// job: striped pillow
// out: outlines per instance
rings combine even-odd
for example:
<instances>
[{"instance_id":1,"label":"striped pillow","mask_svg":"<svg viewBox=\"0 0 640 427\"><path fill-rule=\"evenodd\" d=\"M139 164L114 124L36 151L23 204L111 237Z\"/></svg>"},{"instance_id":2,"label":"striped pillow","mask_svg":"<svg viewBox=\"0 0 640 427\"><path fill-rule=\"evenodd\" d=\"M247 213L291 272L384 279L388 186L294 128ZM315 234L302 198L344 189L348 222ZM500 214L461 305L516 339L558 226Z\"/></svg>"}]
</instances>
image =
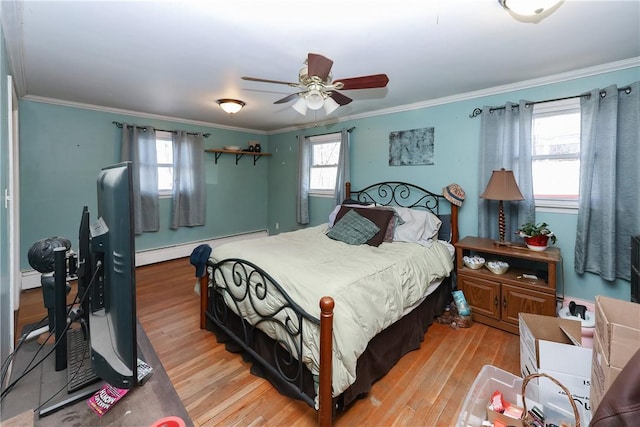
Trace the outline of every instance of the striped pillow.
<instances>
[{"instance_id":1,"label":"striped pillow","mask_svg":"<svg viewBox=\"0 0 640 427\"><path fill-rule=\"evenodd\" d=\"M354 210L350 210L337 221L331 229L327 232L327 236L332 239L341 241L348 244L355 245L360 245L365 243L380 231L380 228L371 221L359 214Z\"/></svg>"}]
</instances>

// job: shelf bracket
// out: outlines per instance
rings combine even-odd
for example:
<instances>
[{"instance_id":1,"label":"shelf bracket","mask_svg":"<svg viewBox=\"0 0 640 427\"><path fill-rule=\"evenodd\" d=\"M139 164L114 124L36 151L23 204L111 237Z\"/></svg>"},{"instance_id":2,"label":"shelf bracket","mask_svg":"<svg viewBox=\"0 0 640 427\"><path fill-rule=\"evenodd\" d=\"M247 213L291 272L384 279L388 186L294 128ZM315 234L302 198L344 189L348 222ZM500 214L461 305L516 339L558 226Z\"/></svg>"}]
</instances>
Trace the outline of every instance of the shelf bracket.
<instances>
[{"instance_id":1,"label":"shelf bracket","mask_svg":"<svg viewBox=\"0 0 640 427\"><path fill-rule=\"evenodd\" d=\"M235 158L236 156L236 164L237 166L239 161L244 155L244 153L236 153Z\"/></svg>"},{"instance_id":2,"label":"shelf bracket","mask_svg":"<svg viewBox=\"0 0 640 427\"><path fill-rule=\"evenodd\" d=\"M215 158L215 164L219 163L218 162L218 160L222 153L220 152L214 152Z\"/></svg>"},{"instance_id":3,"label":"shelf bracket","mask_svg":"<svg viewBox=\"0 0 640 427\"><path fill-rule=\"evenodd\" d=\"M254 154L253 157L253 162L254 166L255 166L258 159L260 159L261 155L262 154Z\"/></svg>"}]
</instances>

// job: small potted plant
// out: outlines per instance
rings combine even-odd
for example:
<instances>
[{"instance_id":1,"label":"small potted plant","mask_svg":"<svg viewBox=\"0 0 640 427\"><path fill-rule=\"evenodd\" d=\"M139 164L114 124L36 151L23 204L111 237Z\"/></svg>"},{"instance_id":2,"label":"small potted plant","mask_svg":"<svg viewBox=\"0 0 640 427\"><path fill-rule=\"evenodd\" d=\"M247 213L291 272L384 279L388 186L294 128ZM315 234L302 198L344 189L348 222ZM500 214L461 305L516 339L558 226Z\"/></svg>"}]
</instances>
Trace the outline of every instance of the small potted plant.
<instances>
[{"instance_id":1,"label":"small potted plant","mask_svg":"<svg viewBox=\"0 0 640 427\"><path fill-rule=\"evenodd\" d=\"M557 242L557 238L554 234L548 227L549 227L547 223L543 222L537 224L529 222L522 225L516 232L519 236L523 238L528 248L537 251L544 251L549 246L549 239L553 245Z\"/></svg>"}]
</instances>

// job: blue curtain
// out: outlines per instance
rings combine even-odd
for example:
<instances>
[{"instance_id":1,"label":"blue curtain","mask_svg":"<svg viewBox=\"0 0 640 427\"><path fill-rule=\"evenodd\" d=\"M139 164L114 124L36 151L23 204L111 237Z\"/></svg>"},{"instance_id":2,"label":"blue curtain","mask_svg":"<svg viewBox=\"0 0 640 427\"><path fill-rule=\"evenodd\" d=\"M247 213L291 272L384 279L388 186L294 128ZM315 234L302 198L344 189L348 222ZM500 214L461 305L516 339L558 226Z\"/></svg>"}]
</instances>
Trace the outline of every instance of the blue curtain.
<instances>
[{"instance_id":1,"label":"blue curtain","mask_svg":"<svg viewBox=\"0 0 640 427\"><path fill-rule=\"evenodd\" d=\"M575 271L580 274L587 272L596 273L609 282L619 278L630 280L630 237L640 233L640 82L636 82L621 91L617 86L610 86L603 90L595 89L581 99L581 150L580 195L575 250Z\"/></svg>"},{"instance_id":2,"label":"blue curtain","mask_svg":"<svg viewBox=\"0 0 640 427\"><path fill-rule=\"evenodd\" d=\"M203 134L189 134L184 131L176 131L173 135L173 178L172 211L170 229L177 229L182 226L200 226L205 225L206 217L206 199L204 153Z\"/></svg>"},{"instance_id":3,"label":"blue curtain","mask_svg":"<svg viewBox=\"0 0 640 427\"><path fill-rule=\"evenodd\" d=\"M300 135L297 136L298 142L298 185L296 199L296 219L299 224L304 225L309 224L309 213L308 196L310 183L309 178L310 164L311 160L310 143L309 138Z\"/></svg>"},{"instance_id":4,"label":"blue curtain","mask_svg":"<svg viewBox=\"0 0 640 427\"><path fill-rule=\"evenodd\" d=\"M131 161L133 169L134 217L134 225L135 233L152 232L159 230L159 203L156 140L155 128L149 127L140 127L124 123L122 127L121 161Z\"/></svg>"},{"instance_id":5,"label":"blue curtain","mask_svg":"<svg viewBox=\"0 0 640 427\"><path fill-rule=\"evenodd\" d=\"M345 127L341 132L341 140L339 158L335 190L335 205L341 204L345 198L345 183L350 181L350 133Z\"/></svg>"},{"instance_id":6,"label":"blue curtain","mask_svg":"<svg viewBox=\"0 0 640 427\"><path fill-rule=\"evenodd\" d=\"M533 105L527 105L527 101L521 100L519 104L511 103L506 103L504 107L483 107L481 115L481 140L478 195L484 191L493 171L502 169L512 170L519 188L525 200L514 202L505 201L504 206L506 225L505 240L511 241L515 232L522 223L535 221L535 202L533 192L533 184L531 160L532 142L532 125ZM480 237L498 239L499 235L498 218L498 201L479 198L478 209L478 233Z\"/></svg>"}]
</instances>

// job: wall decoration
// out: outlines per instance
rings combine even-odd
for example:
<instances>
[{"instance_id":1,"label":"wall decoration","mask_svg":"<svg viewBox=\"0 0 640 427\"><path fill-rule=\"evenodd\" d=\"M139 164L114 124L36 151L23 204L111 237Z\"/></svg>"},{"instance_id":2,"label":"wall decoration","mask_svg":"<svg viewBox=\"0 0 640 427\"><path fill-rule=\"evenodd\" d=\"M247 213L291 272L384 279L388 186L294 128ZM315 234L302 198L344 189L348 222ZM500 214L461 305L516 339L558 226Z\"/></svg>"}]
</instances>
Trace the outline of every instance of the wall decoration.
<instances>
[{"instance_id":1,"label":"wall decoration","mask_svg":"<svg viewBox=\"0 0 640 427\"><path fill-rule=\"evenodd\" d=\"M434 127L425 128L390 132L389 137L389 166L395 166L418 165L434 165Z\"/></svg>"}]
</instances>

